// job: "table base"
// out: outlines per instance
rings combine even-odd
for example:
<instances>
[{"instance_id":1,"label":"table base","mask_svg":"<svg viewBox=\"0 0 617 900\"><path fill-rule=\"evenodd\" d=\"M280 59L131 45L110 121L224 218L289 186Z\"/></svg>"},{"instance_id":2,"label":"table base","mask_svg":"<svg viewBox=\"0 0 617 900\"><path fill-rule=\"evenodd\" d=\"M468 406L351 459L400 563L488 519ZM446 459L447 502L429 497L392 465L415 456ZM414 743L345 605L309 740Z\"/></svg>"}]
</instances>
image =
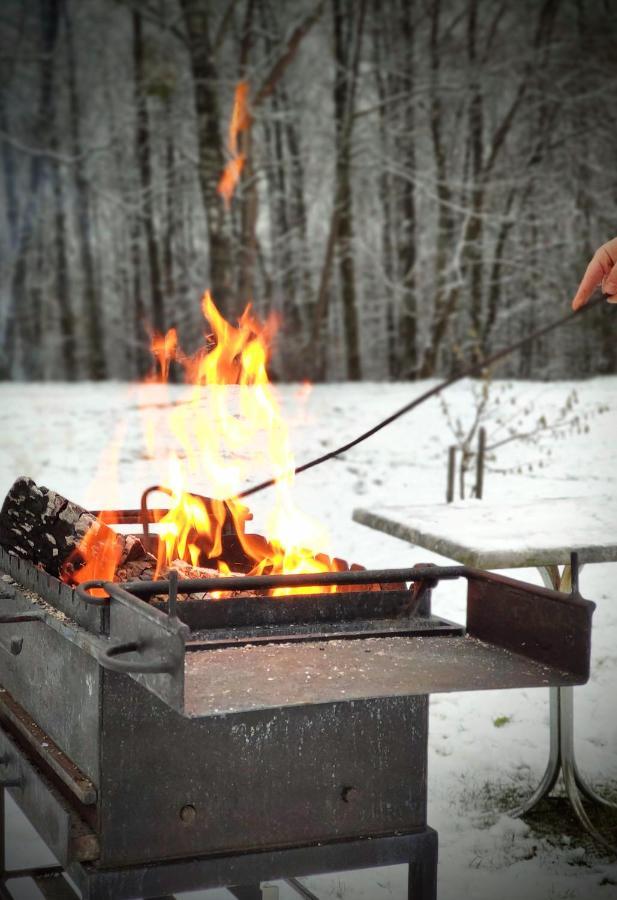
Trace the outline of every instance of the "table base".
<instances>
[{"instance_id":1,"label":"table base","mask_svg":"<svg viewBox=\"0 0 617 900\"><path fill-rule=\"evenodd\" d=\"M593 803L617 810L617 805L600 796L586 781L580 772L576 760L574 744L573 687L551 687L550 692L550 749L547 767L537 788L525 802L510 813L513 817L519 817L533 810L538 803L549 795L562 772L566 795L572 806L577 817L587 832L600 844L613 853L617 853L617 846L606 839L593 825L583 804L583 798ZM537 567L546 587L556 590L569 591L571 587L571 566L565 566L561 575L558 566Z\"/></svg>"}]
</instances>

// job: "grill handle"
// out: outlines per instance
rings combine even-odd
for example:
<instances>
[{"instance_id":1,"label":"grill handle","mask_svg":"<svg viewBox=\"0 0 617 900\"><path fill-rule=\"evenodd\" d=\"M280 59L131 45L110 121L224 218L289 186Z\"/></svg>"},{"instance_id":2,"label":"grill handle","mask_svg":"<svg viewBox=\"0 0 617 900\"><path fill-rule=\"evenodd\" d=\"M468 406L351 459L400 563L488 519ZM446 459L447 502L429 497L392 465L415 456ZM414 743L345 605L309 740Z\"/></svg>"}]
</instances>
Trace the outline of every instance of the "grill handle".
<instances>
[{"instance_id":1,"label":"grill handle","mask_svg":"<svg viewBox=\"0 0 617 900\"><path fill-rule=\"evenodd\" d=\"M32 622L44 622L44 617L43 613L31 613L23 614L15 613L17 614L0 615L0 625L8 625ZM21 652L23 648L24 636L11 635L8 646L0 639L0 649L14 656L18 656Z\"/></svg>"},{"instance_id":2,"label":"grill handle","mask_svg":"<svg viewBox=\"0 0 617 900\"><path fill-rule=\"evenodd\" d=\"M182 659L170 652L166 659L164 655L148 660L130 660L122 658L125 654L134 653L142 654L149 649L148 645L142 642L134 641L113 644L105 650L98 654L98 660L104 668L114 671L127 674L169 674L176 671Z\"/></svg>"}]
</instances>

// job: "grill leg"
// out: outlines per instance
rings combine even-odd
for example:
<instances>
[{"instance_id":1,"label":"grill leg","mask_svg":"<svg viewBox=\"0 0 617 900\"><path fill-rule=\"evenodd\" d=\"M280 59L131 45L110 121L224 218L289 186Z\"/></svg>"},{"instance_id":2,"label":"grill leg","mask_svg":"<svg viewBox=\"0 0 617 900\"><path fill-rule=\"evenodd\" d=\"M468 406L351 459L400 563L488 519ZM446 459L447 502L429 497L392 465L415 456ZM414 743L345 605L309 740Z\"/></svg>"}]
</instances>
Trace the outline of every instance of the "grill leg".
<instances>
[{"instance_id":1,"label":"grill leg","mask_svg":"<svg viewBox=\"0 0 617 900\"><path fill-rule=\"evenodd\" d=\"M227 889L237 900L275 900L278 896L278 888L274 887L270 887L266 888L262 891L260 884L255 885L246 885L228 886Z\"/></svg>"},{"instance_id":2,"label":"grill leg","mask_svg":"<svg viewBox=\"0 0 617 900\"><path fill-rule=\"evenodd\" d=\"M38 875L33 876L33 880L40 892L46 900L79 900L79 895L77 895L69 884L63 877L61 873L54 872L48 875Z\"/></svg>"},{"instance_id":3,"label":"grill leg","mask_svg":"<svg viewBox=\"0 0 617 900\"><path fill-rule=\"evenodd\" d=\"M413 852L409 863L408 880L408 900L437 900L437 873L438 851L438 837L437 832L429 828L424 836L424 840Z\"/></svg>"}]
</instances>

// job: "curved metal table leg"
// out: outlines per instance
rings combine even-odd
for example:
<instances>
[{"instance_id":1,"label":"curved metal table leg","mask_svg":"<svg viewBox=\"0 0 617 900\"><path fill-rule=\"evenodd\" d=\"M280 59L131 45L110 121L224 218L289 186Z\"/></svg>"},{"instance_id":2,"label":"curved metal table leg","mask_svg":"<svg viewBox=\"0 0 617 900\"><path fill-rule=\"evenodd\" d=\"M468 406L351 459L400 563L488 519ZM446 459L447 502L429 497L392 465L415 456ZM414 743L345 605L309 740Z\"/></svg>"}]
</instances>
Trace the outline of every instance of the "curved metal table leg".
<instances>
[{"instance_id":1,"label":"curved metal table leg","mask_svg":"<svg viewBox=\"0 0 617 900\"><path fill-rule=\"evenodd\" d=\"M575 756L573 736L573 708L572 697L567 704L569 710L568 714L560 713L559 727L567 741L568 751L568 759L570 763L575 784L582 795L591 802L599 804L607 808L617 810L617 805L598 794L586 780L578 768ZM538 569L547 587L566 592L571 591L571 572L570 565L565 565L560 576L558 566L552 566ZM571 689L558 689L558 693L567 690L571 691ZM584 567L580 564L579 571ZM561 752L563 758L563 748Z\"/></svg>"},{"instance_id":2,"label":"curved metal table leg","mask_svg":"<svg viewBox=\"0 0 617 900\"><path fill-rule=\"evenodd\" d=\"M539 785L530 797L522 804L511 812L511 816L518 817L532 810L538 802L548 796L556 782L561 769L563 776L566 794L581 824L596 841L613 853L617 851L617 847L605 839L592 824L583 805L582 796L590 801L612 809L617 809L617 805L598 795L583 777L576 763L574 744L573 687L550 688L550 749L548 765ZM571 587L571 573L570 566L565 566L561 575L557 566L537 567L545 586L554 590L569 591Z\"/></svg>"},{"instance_id":3,"label":"curved metal table leg","mask_svg":"<svg viewBox=\"0 0 617 900\"><path fill-rule=\"evenodd\" d=\"M573 687L560 688L561 749L562 769L566 793L579 820L583 826L596 841L613 853L617 851L617 847L611 843L599 833L589 818L583 804L577 781L577 771L574 751L573 728Z\"/></svg>"},{"instance_id":4,"label":"curved metal table leg","mask_svg":"<svg viewBox=\"0 0 617 900\"><path fill-rule=\"evenodd\" d=\"M530 811L543 799L550 794L557 781L561 767L560 716L559 688L549 687L550 696L549 700L550 710L550 743L549 758L546 769L538 786L528 799L509 813L514 817L519 817Z\"/></svg>"}]
</instances>

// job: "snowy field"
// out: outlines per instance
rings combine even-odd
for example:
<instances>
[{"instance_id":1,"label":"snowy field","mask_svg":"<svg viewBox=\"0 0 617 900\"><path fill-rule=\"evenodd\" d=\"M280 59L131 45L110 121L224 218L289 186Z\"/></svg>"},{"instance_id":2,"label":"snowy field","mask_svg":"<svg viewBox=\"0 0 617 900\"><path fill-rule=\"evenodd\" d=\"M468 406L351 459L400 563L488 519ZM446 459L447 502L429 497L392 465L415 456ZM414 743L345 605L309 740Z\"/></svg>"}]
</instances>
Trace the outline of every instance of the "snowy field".
<instances>
[{"instance_id":1,"label":"snowy field","mask_svg":"<svg viewBox=\"0 0 617 900\"><path fill-rule=\"evenodd\" d=\"M561 900L617 897L617 865L559 830L542 835L499 811L507 794L533 787L544 769L548 747L548 691L536 690L438 695L431 699L429 750L429 822L440 837L439 897L444 900L473 897L477 900ZM142 488L166 478L165 450L174 444L165 427L170 405L176 410L187 398L184 387L139 389L114 383L98 384L0 385L0 494L4 494L16 476L24 474L90 506L137 506ZM617 436L617 376L574 384L498 383L491 388L489 444L508 435L508 428L533 431L540 416L550 425L580 417L572 426L545 434L537 444L515 441L503 446L485 480L485 499L492 503L563 497L617 497L614 447ZM352 509L393 502L410 505L444 502L446 449L454 441L439 401L433 400L345 456L300 476L295 489L299 506L325 521L331 536L330 546L321 548L372 568L447 560L352 522ZM598 604L594 619L591 681L575 691L577 752L580 766L592 783L617 789L617 563L592 565L582 571L581 592ZM290 422L297 462L332 449L425 390L426 384L344 384L315 387L308 395L295 385L278 388ZM397 900L406 896L406 870L401 866L306 879L305 884L323 900ZM11 803L9 810L9 865L44 863L49 857ZM435 594L435 611L460 622L464 615L464 598L460 584L443 584ZM470 383L461 383L446 392L451 415L468 422L474 413ZM141 427L144 404L164 433L155 454L148 448ZM268 505L266 491L253 499L256 531ZM505 573L539 583L535 569ZM230 896L222 889L190 895L214 899ZM208 493L210 485L196 474L192 489ZM17 898L37 896L23 885L13 889ZM578 393L570 410L559 412L573 389ZM282 883L279 896L285 900L298 895ZM255 472L255 481L268 473L262 468ZM617 509L612 517L617 535Z\"/></svg>"}]
</instances>

